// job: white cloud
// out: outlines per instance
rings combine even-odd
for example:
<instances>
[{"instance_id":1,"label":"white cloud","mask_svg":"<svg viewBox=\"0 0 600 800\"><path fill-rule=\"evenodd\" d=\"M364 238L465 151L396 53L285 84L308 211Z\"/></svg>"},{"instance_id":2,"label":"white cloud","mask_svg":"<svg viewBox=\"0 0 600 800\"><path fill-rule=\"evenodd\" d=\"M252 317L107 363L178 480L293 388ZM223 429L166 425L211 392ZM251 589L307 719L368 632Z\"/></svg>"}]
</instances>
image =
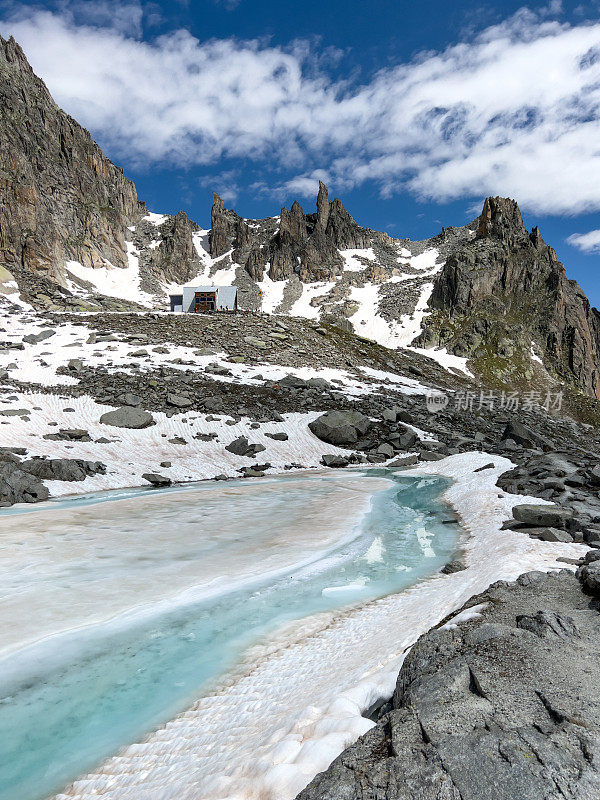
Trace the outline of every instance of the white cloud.
<instances>
[{"instance_id":1,"label":"white cloud","mask_svg":"<svg viewBox=\"0 0 600 800\"><path fill-rule=\"evenodd\" d=\"M136 3L118 26L101 27L98 19L82 22L69 15L39 11L24 5L0 26L3 35L13 33L61 105L95 133L113 158L140 165L163 161L182 165L219 165L223 158L251 159L280 182L283 168L289 190L312 191L317 176L326 175L338 190L374 180L384 195L407 189L419 197L446 200L492 194L514 195L525 208L539 212L573 213L600 209L600 23L571 26L551 18L561 9L558 3L537 14L526 9L470 40L381 71L360 85L331 76L324 61L304 42L285 49L235 40L200 41L183 30L144 43L126 32L127 20L134 26Z\"/></svg>"},{"instance_id":2,"label":"white cloud","mask_svg":"<svg viewBox=\"0 0 600 800\"><path fill-rule=\"evenodd\" d=\"M573 234L567 238L567 242L581 251L587 254L596 253L600 253L600 230L593 230L583 234Z\"/></svg>"}]
</instances>

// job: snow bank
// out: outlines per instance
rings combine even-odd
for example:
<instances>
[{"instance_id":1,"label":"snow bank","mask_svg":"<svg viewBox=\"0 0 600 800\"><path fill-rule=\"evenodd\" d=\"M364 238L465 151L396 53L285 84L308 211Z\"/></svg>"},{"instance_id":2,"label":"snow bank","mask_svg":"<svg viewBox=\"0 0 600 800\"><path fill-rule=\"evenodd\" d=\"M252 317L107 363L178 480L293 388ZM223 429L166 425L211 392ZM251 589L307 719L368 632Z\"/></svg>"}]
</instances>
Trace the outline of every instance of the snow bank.
<instances>
[{"instance_id":1,"label":"snow bank","mask_svg":"<svg viewBox=\"0 0 600 800\"><path fill-rule=\"evenodd\" d=\"M33 393L19 396L9 407L30 410L29 415L8 417L6 426L0 423L0 446L27 447L29 455L99 460L108 466L107 474L90 476L81 482L45 481L53 496L57 496L145 484L141 473L156 472L168 476L175 482L207 479L219 474L239 477L238 469L258 463L271 462L273 471L282 472L285 465L301 463L305 467L318 467L323 454L341 454L347 451L318 440L308 429L308 423L318 416L318 412L285 414L283 423L273 422L262 423L258 428L251 428L252 420L244 419L235 423L227 416L194 412L179 413L169 418L159 411L153 414L156 424L141 430L118 428L100 423L100 416L114 407L95 403L90 397L64 398L50 394ZM240 436L246 436L251 443L261 444L266 448L254 459L235 455L224 448ZM43 439L44 435L55 433L61 428L81 428L88 431L92 441L58 441ZM286 432L288 441L275 441L265 435L270 432ZM216 438L204 442L196 436L213 433ZM172 461L172 467L161 467L162 461ZM169 441L180 438L185 444ZM102 438L111 440L107 442L93 441ZM75 409L69 413L65 408Z\"/></svg>"}]
</instances>

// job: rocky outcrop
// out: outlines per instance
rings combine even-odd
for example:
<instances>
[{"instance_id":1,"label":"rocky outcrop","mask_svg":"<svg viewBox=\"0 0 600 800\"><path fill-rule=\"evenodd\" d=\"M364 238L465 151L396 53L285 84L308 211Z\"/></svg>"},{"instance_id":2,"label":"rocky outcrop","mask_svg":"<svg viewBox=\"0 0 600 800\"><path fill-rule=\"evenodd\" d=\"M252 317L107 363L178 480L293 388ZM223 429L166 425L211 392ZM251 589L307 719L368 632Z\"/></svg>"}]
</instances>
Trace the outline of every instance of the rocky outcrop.
<instances>
[{"instance_id":1,"label":"rocky outcrop","mask_svg":"<svg viewBox=\"0 0 600 800\"><path fill-rule=\"evenodd\" d=\"M185 211L181 211L176 215L168 218L159 228L160 243L157 247L147 250L140 263L143 267L143 272L161 283L176 284L186 283L197 275L200 268L200 262L193 241L193 236L199 229L198 225L189 219ZM151 232L144 231L146 240L150 238Z\"/></svg>"},{"instance_id":2,"label":"rocky outcrop","mask_svg":"<svg viewBox=\"0 0 600 800\"><path fill-rule=\"evenodd\" d=\"M390 711L382 716L375 727L339 757L298 796L298 800L494 800L580 800L600 796L600 677L597 667L600 651L598 606L572 573L564 570L554 574L528 573L512 584L498 582L466 605L478 607L467 618L482 614L481 618L435 629L420 638L408 656L399 675ZM581 568L579 575L587 592L598 598L597 561Z\"/></svg>"},{"instance_id":3,"label":"rocky outcrop","mask_svg":"<svg viewBox=\"0 0 600 800\"><path fill-rule=\"evenodd\" d=\"M211 228L209 237L210 255L216 258L237 247L247 244L248 235L246 222L233 211L225 208L221 197L215 193L211 213Z\"/></svg>"},{"instance_id":4,"label":"rocky outcrop","mask_svg":"<svg viewBox=\"0 0 600 800\"><path fill-rule=\"evenodd\" d=\"M532 341L536 344L547 369L557 378L575 384L593 397L600 398L600 314L592 307L576 282L567 279L564 267L557 259L555 251L544 242L537 227L529 233L523 223L517 203L513 200L497 197L486 199L473 240L450 254L434 286L429 306L435 311L427 321L418 343L443 345L458 355L473 358L475 368L493 378L507 368L510 359L526 358L528 362ZM493 364L499 358L507 363Z\"/></svg>"},{"instance_id":5,"label":"rocky outcrop","mask_svg":"<svg viewBox=\"0 0 600 800\"><path fill-rule=\"evenodd\" d=\"M21 48L12 38L6 41L0 37L0 218L0 266L10 271L22 285L26 296L28 284L20 278L23 272L64 285L64 263L74 259L91 268L109 262L118 267L127 267L126 231L142 214L134 185L124 177L123 171L107 159L87 131L55 105L45 85L33 72Z\"/></svg>"},{"instance_id":6,"label":"rocky outcrop","mask_svg":"<svg viewBox=\"0 0 600 800\"><path fill-rule=\"evenodd\" d=\"M36 457L21 461L14 450L3 448L0 452L0 507L5 507L17 503L31 503L46 500L49 496L48 489L41 480L82 481L88 476L106 473L106 467L102 462L60 458L51 459ZM27 451L21 450L19 456Z\"/></svg>"},{"instance_id":7,"label":"rocky outcrop","mask_svg":"<svg viewBox=\"0 0 600 800\"><path fill-rule=\"evenodd\" d=\"M269 277L273 280L285 280L296 274L303 282L325 281L341 272L343 265L338 249L352 249L368 247L374 234L356 223L338 198L329 203L327 187L320 181L317 202L317 213L305 214L300 204L295 200L290 209L282 208L278 228L271 231L267 220L258 220L253 228L233 211L224 208L222 199L215 194L211 214L210 253L214 259L232 251L232 260L242 265L253 280L261 281L265 267L269 264Z\"/></svg>"}]
</instances>

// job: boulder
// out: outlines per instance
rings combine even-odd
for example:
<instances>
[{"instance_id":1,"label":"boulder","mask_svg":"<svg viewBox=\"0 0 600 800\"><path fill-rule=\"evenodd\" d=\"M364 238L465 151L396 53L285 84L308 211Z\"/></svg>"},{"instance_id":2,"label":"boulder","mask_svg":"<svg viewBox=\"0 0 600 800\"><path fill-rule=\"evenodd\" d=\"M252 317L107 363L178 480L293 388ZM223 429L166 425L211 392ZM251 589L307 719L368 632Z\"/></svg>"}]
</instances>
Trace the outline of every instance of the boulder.
<instances>
[{"instance_id":1,"label":"boulder","mask_svg":"<svg viewBox=\"0 0 600 800\"><path fill-rule=\"evenodd\" d=\"M75 372L81 372L83 369L83 362L79 359L75 358L69 360L67 365L69 370Z\"/></svg>"},{"instance_id":2,"label":"boulder","mask_svg":"<svg viewBox=\"0 0 600 800\"><path fill-rule=\"evenodd\" d=\"M91 438L87 430L81 429L59 429L58 433L47 434L43 436L43 439L61 441L91 441Z\"/></svg>"},{"instance_id":3,"label":"boulder","mask_svg":"<svg viewBox=\"0 0 600 800\"><path fill-rule=\"evenodd\" d=\"M172 485L172 481L170 478L154 473L142 473L142 478L150 483L156 487L164 487Z\"/></svg>"},{"instance_id":4,"label":"boulder","mask_svg":"<svg viewBox=\"0 0 600 800\"><path fill-rule=\"evenodd\" d=\"M316 378L310 378L306 383L307 387L323 391L327 391L332 388L330 384L326 379L322 378L314 377Z\"/></svg>"},{"instance_id":5,"label":"boulder","mask_svg":"<svg viewBox=\"0 0 600 800\"><path fill-rule=\"evenodd\" d=\"M307 381L294 375L288 374L278 381L276 381L279 385L288 388L297 389L301 389L307 387Z\"/></svg>"},{"instance_id":6,"label":"boulder","mask_svg":"<svg viewBox=\"0 0 600 800\"><path fill-rule=\"evenodd\" d=\"M355 444L361 436L365 436L371 425L369 418L360 412L352 411L328 411L310 423L308 427L315 436L321 440L331 444L341 446Z\"/></svg>"},{"instance_id":7,"label":"boulder","mask_svg":"<svg viewBox=\"0 0 600 800\"><path fill-rule=\"evenodd\" d=\"M62 458L50 459L34 457L21 463L20 468L28 474L41 479L68 481L83 481L87 476L106 473L106 466L100 462L95 462L78 459L70 459Z\"/></svg>"},{"instance_id":8,"label":"boulder","mask_svg":"<svg viewBox=\"0 0 600 800\"><path fill-rule=\"evenodd\" d=\"M9 506L15 503L31 503L48 499L49 490L34 476L23 471L18 464L8 461L0 462L0 506Z\"/></svg>"},{"instance_id":9,"label":"boulder","mask_svg":"<svg viewBox=\"0 0 600 800\"><path fill-rule=\"evenodd\" d=\"M467 604L467 609L478 605L479 615L467 614L462 622L430 630L415 643L403 663L391 703L375 718L376 724L321 772L298 796L297 800L542 800L589 800L600 796L600 766L587 747L597 748L600 737L598 718L599 670L598 614L573 574L564 569L553 576L531 573L512 585L499 581ZM600 589L600 578L586 574L590 591Z\"/></svg>"},{"instance_id":10,"label":"boulder","mask_svg":"<svg viewBox=\"0 0 600 800\"><path fill-rule=\"evenodd\" d=\"M253 457L259 452L263 451L267 448L260 444L250 444L247 438L242 436L237 438L225 447L226 450L238 456Z\"/></svg>"},{"instance_id":11,"label":"boulder","mask_svg":"<svg viewBox=\"0 0 600 800\"><path fill-rule=\"evenodd\" d=\"M143 429L155 424L154 417L148 412L134 407L123 406L112 411L104 413L100 418L100 423L108 425L122 428L139 429Z\"/></svg>"},{"instance_id":12,"label":"boulder","mask_svg":"<svg viewBox=\"0 0 600 800\"><path fill-rule=\"evenodd\" d=\"M117 401L123 406L129 406L133 407L140 406L143 402L142 398L135 394L130 392L128 392L118 396Z\"/></svg>"},{"instance_id":13,"label":"boulder","mask_svg":"<svg viewBox=\"0 0 600 800\"><path fill-rule=\"evenodd\" d=\"M521 530L530 536L544 541L553 542L561 542L568 543L573 542L573 537L567 531L552 527L526 527Z\"/></svg>"},{"instance_id":14,"label":"boulder","mask_svg":"<svg viewBox=\"0 0 600 800\"><path fill-rule=\"evenodd\" d=\"M538 528L548 527L566 529L573 515L567 510L554 505L522 504L514 506L513 511L513 518L519 522Z\"/></svg>"},{"instance_id":15,"label":"boulder","mask_svg":"<svg viewBox=\"0 0 600 800\"><path fill-rule=\"evenodd\" d=\"M189 397L172 393L168 393L166 397L166 403L171 406L179 408L186 408L192 405L193 401Z\"/></svg>"},{"instance_id":16,"label":"boulder","mask_svg":"<svg viewBox=\"0 0 600 800\"><path fill-rule=\"evenodd\" d=\"M42 342L56 334L54 330L47 329L41 331L36 334L30 334L23 336L23 342L30 344L36 344Z\"/></svg>"},{"instance_id":17,"label":"boulder","mask_svg":"<svg viewBox=\"0 0 600 800\"><path fill-rule=\"evenodd\" d=\"M600 597L600 560L596 560L584 565L578 569L577 576L580 580L585 590L595 596Z\"/></svg>"},{"instance_id":18,"label":"boulder","mask_svg":"<svg viewBox=\"0 0 600 800\"><path fill-rule=\"evenodd\" d=\"M464 571L466 568L465 564L460 560L456 559L449 562L443 567L442 566L441 572L445 574L452 574L460 571Z\"/></svg>"},{"instance_id":19,"label":"boulder","mask_svg":"<svg viewBox=\"0 0 600 800\"><path fill-rule=\"evenodd\" d=\"M273 432L275 433L265 432L265 436L277 441L287 441L289 437L285 432Z\"/></svg>"},{"instance_id":20,"label":"boulder","mask_svg":"<svg viewBox=\"0 0 600 800\"><path fill-rule=\"evenodd\" d=\"M321 463L325 466L329 468L342 468L347 466L350 462L348 458L343 456L330 454L322 455Z\"/></svg>"},{"instance_id":21,"label":"boulder","mask_svg":"<svg viewBox=\"0 0 600 800\"><path fill-rule=\"evenodd\" d=\"M393 457L395 452L393 447L388 443L383 443L378 447L376 452L381 455L388 459Z\"/></svg>"},{"instance_id":22,"label":"boulder","mask_svg":"<svg viewBox=\"0 0 600 800\"><path fill-rule=\"evenodd\" d=\"M535 434L530 428L520 422L510 420L506 426L501 438L503 440L509 439L522 446L528 448L533 448L540 443L540 437Z\"/></svg>"},{"instance_id":23,"label":"boulder","mask_svg":"<svg viewBox=\"0 0 600 800\"><path fill-rule=\"evenodd\" d=\"M405 456L402 456L396 459L387 466L391 467L405 467L414 465L418 463L419 459L418 455L409 455Z\"/></svg>"},{"instance_id":24,"label":"boulder","mask_svg":"<svg viewBox=\"0 0 600 800\"><path fill-rule=\"evenodd\" d=\"M418 435L413 431L409 430L400 436L398 440L398 444L399 448L403 450L407 450L411 449L417 445L420 441Z\"/></svg>"}]
</instances>

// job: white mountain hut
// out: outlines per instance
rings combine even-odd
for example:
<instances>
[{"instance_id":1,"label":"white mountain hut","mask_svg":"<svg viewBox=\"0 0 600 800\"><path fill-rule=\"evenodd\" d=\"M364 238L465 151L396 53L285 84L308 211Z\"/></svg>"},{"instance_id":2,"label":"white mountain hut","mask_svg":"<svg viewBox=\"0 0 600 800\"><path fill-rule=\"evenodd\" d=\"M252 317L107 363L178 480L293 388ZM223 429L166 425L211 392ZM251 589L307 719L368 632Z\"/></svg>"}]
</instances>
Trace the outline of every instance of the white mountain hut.
<instances>
[{"instance_id":1,"label":"white mountain hut","mask_svg":"<svg viewBox=\"0 0 600 800\"><path fill-rule=\"evenodd\" d=\"M232 312L237 311L237 286L202 286L186 285L181 287L181 293L170 294L170 311L177 313L204 313L228 311Z\"/></svg>"}]
</instances>

